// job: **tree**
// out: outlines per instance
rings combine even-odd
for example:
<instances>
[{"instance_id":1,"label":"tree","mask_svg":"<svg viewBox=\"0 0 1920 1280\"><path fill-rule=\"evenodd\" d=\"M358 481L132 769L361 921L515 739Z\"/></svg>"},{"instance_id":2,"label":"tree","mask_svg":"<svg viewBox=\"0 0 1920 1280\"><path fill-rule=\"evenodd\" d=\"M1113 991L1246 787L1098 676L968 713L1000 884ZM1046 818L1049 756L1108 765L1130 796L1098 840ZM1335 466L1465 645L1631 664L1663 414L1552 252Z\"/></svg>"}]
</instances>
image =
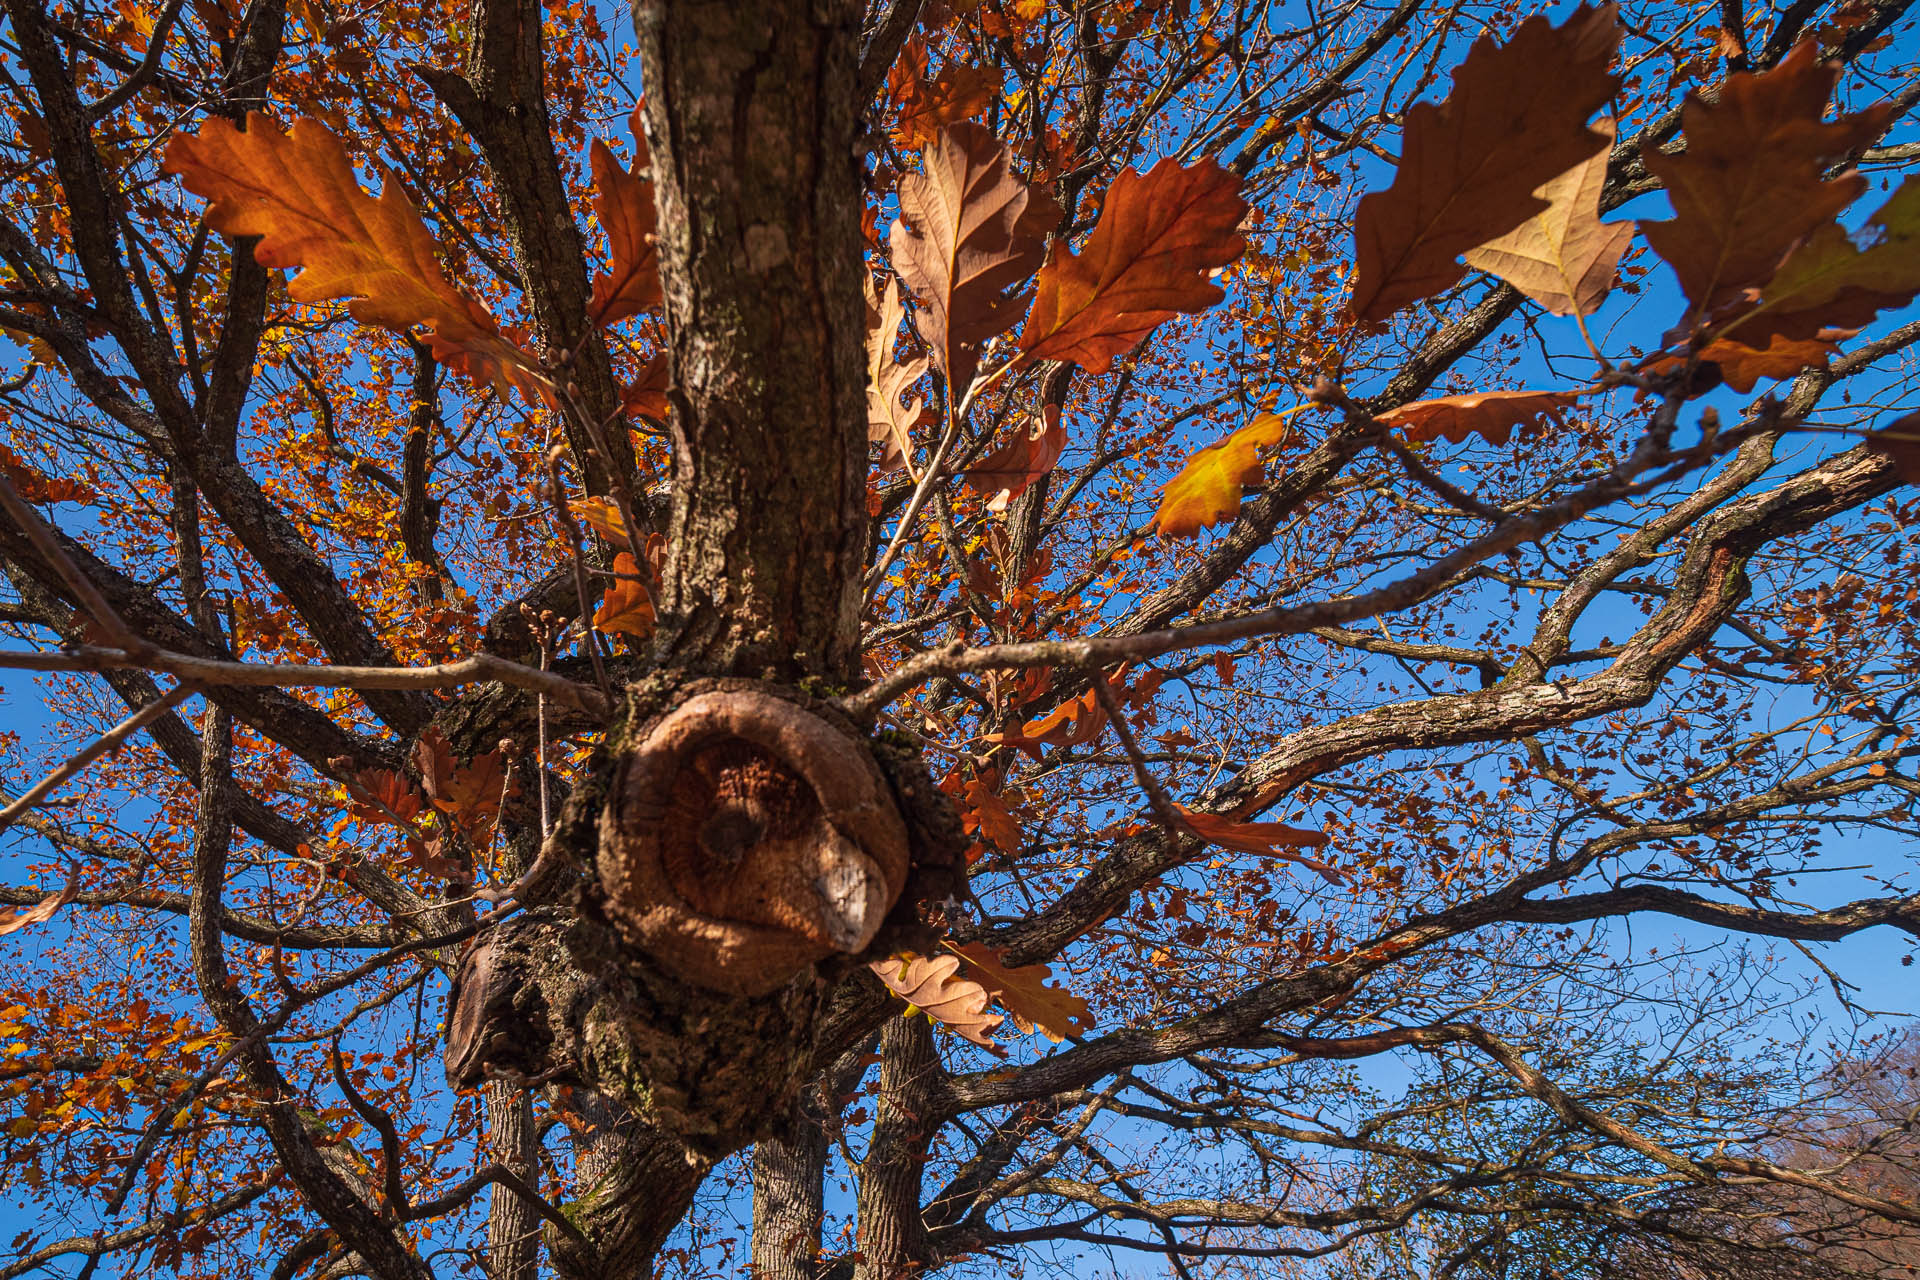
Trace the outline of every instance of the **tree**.
<instances>
[{"instance_id":1,"label":"tree","mask_svg":"<svg viewBox=\"0 0 1920 1280\"><path fill-rule=\"evenodd\" d=\"M1101 1253L1193 1274L1579 1274L1602 1261L1575 1241L1690 1231L1659 1196L1770 1182L1888 1225L1920 1222L1903 1182L1862 1183L1748 1143L1747 1118L1804 1078L1804 1032L1744 939L1824 943L1880 926L1920 934L1920 903L1895 874L1913 818L1914 563L1916 216L1913 43L1903 0L1700 15L1657 3L1534 16L1480 3L1289 11L1256 4L644 0L631 20L585 4L9 0L0 57L8 141L0 323L19 346L0 467L7 669L38 674L48 731L9 730L11 836L5 1181L41 1206L0 1277L55 1269L317 1276L755 1274L786 1278L1069 1271ZM751 1182L751 1241L724 1237L727 1180ZM1650 954L1628 931L1678 922L1697 940Z\"/></svg>"}]
</instances>

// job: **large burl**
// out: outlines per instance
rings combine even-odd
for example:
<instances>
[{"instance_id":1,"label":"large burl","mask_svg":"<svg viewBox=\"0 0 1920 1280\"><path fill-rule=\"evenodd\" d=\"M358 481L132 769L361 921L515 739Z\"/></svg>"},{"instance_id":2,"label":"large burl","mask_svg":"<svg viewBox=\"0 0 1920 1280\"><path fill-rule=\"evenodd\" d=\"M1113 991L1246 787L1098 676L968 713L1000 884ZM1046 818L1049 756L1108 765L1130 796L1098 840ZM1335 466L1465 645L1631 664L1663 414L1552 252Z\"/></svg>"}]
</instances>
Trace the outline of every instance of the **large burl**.
<instances>
[{"instance_id":1,"label":"large burl","mask_svg":"<svg viewBox=\"0 0 1920 1280\"><path fill-rule=\"evenodd\" d=\"M857 953L868 945L905 886L909 860L907 831L885 780L862 740L794 703L754 690L696 694L650 726L628 756L601 817L599 870L611 915L624 934L671 974L709 989L751 997L775 991L805 967L836 952Z\"/></svg>"}]
</instances>

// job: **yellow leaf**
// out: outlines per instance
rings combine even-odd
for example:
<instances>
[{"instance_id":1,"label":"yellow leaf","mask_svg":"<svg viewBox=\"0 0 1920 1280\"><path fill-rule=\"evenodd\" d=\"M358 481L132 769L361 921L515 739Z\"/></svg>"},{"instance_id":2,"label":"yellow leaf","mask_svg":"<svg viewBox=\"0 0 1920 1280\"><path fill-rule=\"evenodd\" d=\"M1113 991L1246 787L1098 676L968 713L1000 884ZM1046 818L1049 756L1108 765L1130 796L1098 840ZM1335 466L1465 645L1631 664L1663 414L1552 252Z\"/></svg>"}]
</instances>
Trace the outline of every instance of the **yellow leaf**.
<instances>
[{"instance_id":1,"label":"yellow leaf","mask_svg":"<svg viewBox=\"0 0 1920 1280\"><path fill-rule=\"evenodd\" d=\"M1278 415L1261 415L1226 438L1204 448L1190 458L1180 472L1164 486L1154 526L1163 537L1192 537L1202 528L1231 518L1237 513L1244 487L1260 482L1264 468L1258 452L1283 442L1289 430L1287 419L1302 406Z\"/></svg>"}]
</instances>

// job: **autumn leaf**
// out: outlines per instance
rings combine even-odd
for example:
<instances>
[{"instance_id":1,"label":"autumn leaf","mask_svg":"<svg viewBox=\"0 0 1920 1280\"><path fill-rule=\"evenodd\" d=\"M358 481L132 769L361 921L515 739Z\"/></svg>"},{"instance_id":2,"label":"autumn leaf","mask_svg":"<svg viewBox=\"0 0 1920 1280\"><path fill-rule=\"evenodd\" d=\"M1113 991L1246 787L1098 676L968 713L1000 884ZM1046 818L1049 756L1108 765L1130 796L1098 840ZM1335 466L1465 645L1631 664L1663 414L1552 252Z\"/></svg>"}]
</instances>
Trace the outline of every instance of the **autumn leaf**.
<instances>
[{"instance_id":1,"label":"autumn leaf","mask_svg":"<svg viewBox=\"0 0 1920 1280\"><path fill-rule=\"evenodd\" d=\"M624 633L637 640L645 640L652 636L656 625L654 606L638 563L630 552L622 551L615 556L614 567L615 583L607 590L593 617L594 626L603 631Z\"/></svg>"},{"instance_id":2,"label":"autumn leaf","mask_svg":"<svg viewBox=\"0 0 1920 1280\"><path fill-rule=\"evenodd\" d=\"M1442 438L1454 443L1463 443L1469 434L1476 434L1497 446L1508 443L1514 428L1534 423L1543 417L1556 420L1585 393L1580 391L1563 392L1518 390L1466 394L1413 402L1380 414L1378 421L1400 428L1403 438L1416 443Z\"/></svg>"},{"instance_id":3,"label":"autumn leaf","mask_svg":"<svg viewBox=\"0 0 1920 1280\"><path fill-rule=\"evenodd\" d=\"M669 375L667 356L663 350L649 358L634 381L622 389L622 412L631 417L637 417L664 424L668 416L669 405L667 394Z\"/></svg>"},{"instance_id":4,"label":"autumn leaf","mask_svg":"<svg viewBox=\"0 0 1920 1280\"><path fill-rule=\"evenodd\" d=\"M1448 289L1466 274L1457 257L1512 231L1551 206L1534 192L1592 157L1608 136L1584 122L1612 97L1621 79L1607 70L1622 33L1611 3L1592 9L1582 5L1557 29L1540 14L1521 22L1504 46L1483 35L1453 74L1453 91L1441 105L1417 104L1406 113L1399 165L1391 187L1362 198L1355 213L1356 265L1351 311L1363 322L1378 324L1406 305Z\"/></svg>"},{"instance_id":5,"label":"autumn leaf","mask_svg":"<svg viewBox=\"0 0 1920 1280\"><path fill-rule=\"evenodd\" d=\"M1676 155L1650 150L1644 163L1667 188L1675 217L1643 226L1648 243L1674 269L1695 316L1708 316L1746 301L1748 290L1769 283L1790 249L1828 223L1865 189L1865 179L1853 170L1832 178L1824 176L1829 164L1880 133L1889 112L1884 105L1829 122L1822 119L1841 66L1819 61L1814 42L1806 40L1770 71L1729 75L1714 101L1690 93L1681 113L1687 147Z\"/></svg>"},{"instance_id":6,"label":"autumn leaf","mask_svg":"<svg viewBox=\"0 0 1920 1280\"><path fill-rule=\"evenodd\" d=\"M992 998L980 983L956 976L962 961L955 955L927 957L905 952L886 960L872 963L869 968L896 995L971 1042L990 1049L997 1048L990 1034L1005 1018L987 1010Z\"/></svg>"},{"instance_id":7,"label":"autumn leaf","mask_svg":"<svg viewBox=\"0 0 1920 1280\"><path fill-rule=\"evenodd\" d=\"M1888 458L1904 482L1910 485L1920 485L1920 412L1903 416L1885 428L1868 434L1865 440L1866 447Z\"/></svg>"},{"instance_id":8,"label":"autumn leaf","mask_svg":"<svg viewBox=\"0 0 1920 1280\"><path fill-rule=\"evenodd\" d=\"M905 176L898 188L902 219L894 221L890 237L894 265L919 305L913 323L949 384L948 397L957 404L972 381L981 344L1010 327L1027 301L1024 293L1009 293L1041 265L1045 234L1059 219L1059 208L1045 191L1022 180L1011 169L1011 152L981 125L961 124L942 130L923 156L924 172Z\"/></svg>"},{"instance_id":9,"label":"autumn leaf","mask_svg":"<svg viewBox=\"0 0 1920 1280\"><path fill-rule=\"evenodd\" d=\"M396 823L406 826L423 811L424 801L411 779L397 770L374 768L361 771L351 777L352 786L348 788L351 816L359 821L381 823Z\"/></svg>"},{"instance_id":10,"label":"autumn leaf","mask_svg":"<svg viewBox=\"0 0 1920 1280\"><path fill-rule=\"evenodd\" d=\"M1765 349L1757 349L1730 338L1721 338L1707 344L1694 354L1695 361L1717 367L1723 382L1742 394L1751 392L1759 379L1782 379L1793 376L1807 368L1826 367L1827 359L1839 349L1834 341L1817 337L1796 340L1776 333ZM1668 355L1654 361L1647 367L1655 373L1671 372L1687 362L1684 356Z\"/></svg>"},{"instance_id":11,"label":"autumn leaf","mask_svg":"<svg viewBox=\"0 0 1920 1280\"><path fill-rule=\"evenodd\" d=\"M509 766L504 752L498 749L476 756L464 765L457 761L443 732L436 726L430 726L414 745L413 760L421 775L422 786L435 808L457 821L475 844L487 843L502 803L517 791L517 782L509 790Z\"/></svg>"},{"instance_id":12,"label":"autumn leaf","mask_svg":"<svg viewBox=\"0 0 1920 1280\"><path fill-rule=\"evenodd\" d=\"M569 500L568 507L573 514L613 546L622 547L628 544L628 531L618 505L611 499L597 495Z\"/></svg>"},{"instance_id":13,"label":"autumn leaf","mask_svg":"<svg viewBox=\"0 0 1920 1280\"><path fill-rule=\"evenodd\" d=\"M597 139L590 146L590 164L594 185L593 210L610 243L610 269L595 278L589 313L596 326L607 326L658 307L662 300L657 247L653 240L657 218L652 183L635 175L648 167L649 158L637 108L633 117L633 135L637 152L633 172L624 169L604 142Z\"/></svg>"},{"instance_id":14,"label":"autumn leaf","mask_svg":"<svg viewBox=\"0 0 1920 1280\"><path fill-rule=\"evenodd\" d=\"M1120 172L1107 192L1099 220L1078 254L1061 244L1036 279L1033 306L1018 342L1028 358L1070 360L1094 374L1107 372L1113 358L1133 348L1156 326L1178 314L1202 311L1224 298L1224 291L1210 279L1214 271L1237 260L1245 250L1245 237L1237 230L1249 207L1238 193L1239 179L1209 159L1184 168L1168 157L1143 176L1131 170Z\"/></svg>"},{"instance_id":15,"label":"autumn leaf","mask_svg":"<svg viewBox=\"0 0 1920 1280\"><path fill-rule=\"evenodd\" d=\"M0 475L4 475L24 501L35 504L66 502L89 502L97 496L92 486L78 479L66 476L50 477L43 474L6 446L0 444Z\"/></svg>"},{"instance_id":16,"label":"autumn leaf","mask_svg":"<svg viewBox=\"0 0 1920 1280\"><path fill-rule=\"evenodd\" d=\"M1166 537L1193 537L1200 529L1236 516L1244 488L1262 482L1264 465L1259 452L1276 446L1287 437L1290 414L1301 411L1297 408L1281 414L1261 415L1222 440L1207 446L1189 458L1183 469L1163 486L1161 502L1153 522L1157 532Z\"/></svg>"},{"instance_id":17,"label":"autumn leaf","mask_svg":"<svg viewBox=\"0 0 1920 1280\"><path fill-rule=\"evenodd\" d=\"M1795 249L1760 291L1761 303L1751 315L1727 324L1721 333L1738 333L1744 342L1756 342L1762 335L1805 336L1807 329L1825 326L1860 328L1872 322L1880 311L1905 306L1920 290L1920 176L1909 176L1857 233L1850 233L1837 221L1826 224Z\"/></svg>"},{"instance_id":18,"label":"autumn leaf","mask_svg":"<svg viewBox=\"0 0 1920 1280\"><path fill-rule=\"evenodd\" d=\"M916 37L918 59L913 48L904 51L889 73L889 96L901 105L891 130L895 144L906 150L921 150L934 143L940 129L978 116L990 106L1000 91L1003 75L996 68L947 63L932 80L925 79L926 55L924 44Z\"/></svg>"},{"instance_id":19,"label":"autumn leaf","mask_svg":"<svg viewBox=\"0 0 1920 1280\"><path fill-rule=\"evenodd\" d=\"M79 871L74 867L63 887L47 895L31 907L11 910L0 916L0 936L5 936L50 920L60 908L74 900L79 892Z\"/></svg>"},{"instance_id":20,"label":"autumn leaf","mask_svg":"<svg viewBox=\"0 0 1920 1280\"><path fill-rule=\"evenodd\" d=\"M905 314L897 281L888 279L883 290L877 290L871 280L866 281L868 312L867 354L868 360L868 441L883 445L882 467L903 466L915 450L912 432L932 417L923 397L903 403L903 396L928 370L930 359L919 355L901 363L893 354L899 328Z\"/></svg>"},{"instance_id":21,"label":"autumn leaf","mask_svg":"<svg viewBox=\"0 0 1920 1280\"><path fill-rule=\"evenodd\" d=\"M1093 1029L1094 1021L1088 1002L1063 988L1053 985L1053 975L1047 965L1007 966L998 954L978 942L946 946L965 959L971 973L1026 1034L1037 1030L1055 1044L1070 1036L1081 1037Z\"/></svg>"},{"instance_id":22,"label":"autumn leaf","mask_svg":"<svg viewBox=\"0 0 1920 1280\"><path fill-rule=\"evenodd\" d=\"M1175 804L1174 809L1195 835L1209 843L1239 852L1282 859L1307 867L1335 885L1343 883L1345 878L1336 870L1322 861L1291 852L1295 849L1323 847L1328 841L1324 833L1296 828L1276 822L1241 823L1219 815L1203 813Z\"/></svg>"},{"instance_id":23,"label":"autumn leaf","mask_svg":"<svg viewBox=\"0 0 1920 1280\"><path fill-rule=\"evenodd\" d=\"M377 199L361 189L343 144L325 125L303 117L285 135L261 113L249 113L244 133L220 117L208 119L198 135L176 134L163 153L162 169L179 175L186 189L209 200L207 223L226 235L259 237L253 255L264 268L302 268L287 284L289 297L303 304L350 298L347 310L358 321L403 332L426 325L434 355L480 384L508 384L534 395L540 383L532 358L506 336L481 304L451 283L438 265L436 243L391 174L382 170L383 192Z\"/></svg>"},{"instance_id":24,"label":"autumn leaf","mask_svg":"<svg viewBox=\"0 0 1920 1280\"><path fill-rule=\"evenodd\" d=\"M1047 404L1003 446L989 454L966 471L966 481L974 490L991 495L986 507L993 512L1003 511L1038 479L1052 470L1064 450L1067 439L1065 428L1061 425L1059 405Z\"/></svg>"},{"instance_id":25,"label":"autumn leaf","mask_svg":"<svg viewBox=\"0 0 1920 1280\"><path fill-rule=\"evenodd\" d=\"M1040 746L1066 747L1087 745L1096 740L1108 719L1095 691L1090 690L1079 697L1064 702L1045 715L1029 720L1020 730L986 734L985 740L1022 750L1037 759L1041 757Z\"/></svg>"},{"instance_id":26,"label":"autumn leaf","mask_svg":"<svg viewBox=\"0 0 1920 1280\"><path fill-rule=\"evenodd\" d=\"M1511 232L1465 253L1466 265L1497 276L1555 315L1592 314L1611 288L1620 258L1632 240L1636 226L1630 221L1602 223L1599 208L1616 126L1604 117L1591 127L1607 139L1590 157L1535 190L1533 195L1549 205Z\"/></svg>"},{"instance_id":27,"label":"autumn leaf","mask_svg":"<svg viewBox=\"0 0 1920 1280\"><path fill-rule=\"evenodd\" d=\"M1024 845L1024 834L1018 822L999 795L992 790L984 779L976 777L967 779L963 791L963 830L980 832L1002 851L1016 852Z\"/></svg>"}]
</instances>

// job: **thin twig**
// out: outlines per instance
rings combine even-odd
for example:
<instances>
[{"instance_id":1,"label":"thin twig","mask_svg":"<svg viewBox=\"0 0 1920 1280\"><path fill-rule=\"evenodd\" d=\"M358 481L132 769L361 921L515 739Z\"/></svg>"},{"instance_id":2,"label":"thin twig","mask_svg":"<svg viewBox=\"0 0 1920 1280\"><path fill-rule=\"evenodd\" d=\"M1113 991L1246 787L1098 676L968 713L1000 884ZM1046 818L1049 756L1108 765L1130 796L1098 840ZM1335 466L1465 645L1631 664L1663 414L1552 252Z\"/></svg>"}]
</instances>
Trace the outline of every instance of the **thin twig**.
<instances>
[{"instance_id":1,"label":"thin twig","mask_svg":"<svg viewBox=\"0 0 1920 1280\"><path fill-rule=\"evenodd\" d=\"M197 691L194 685L183 683L157 701L149 704L106 731L85 748L68 759L0 812L0 830L4 830L58 785L77 774L100 756L117 747L130 735L166 714Z\"/></svg>"}]
</instances>

